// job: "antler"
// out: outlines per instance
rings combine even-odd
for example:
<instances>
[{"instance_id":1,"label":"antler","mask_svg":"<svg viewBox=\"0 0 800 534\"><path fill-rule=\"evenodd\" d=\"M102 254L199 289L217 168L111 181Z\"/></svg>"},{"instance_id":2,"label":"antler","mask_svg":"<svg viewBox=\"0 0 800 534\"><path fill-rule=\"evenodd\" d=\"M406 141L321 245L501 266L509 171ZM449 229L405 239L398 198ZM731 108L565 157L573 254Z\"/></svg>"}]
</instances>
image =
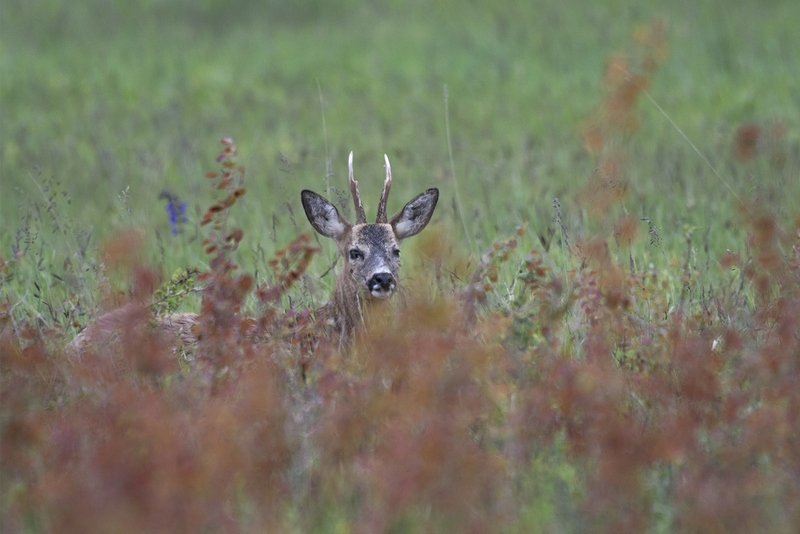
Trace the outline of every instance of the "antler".
<instances>
[{"instance_id":1,"label":"antler","mask_svg":"<svg viewBox=\"0 0 800 534\"><path fill-rule=\"evenodd\" d=\"M386 208L388 197L390 191L392 178L391 175L391 167L388 158L388 156L384 155L385 161L386 176L383 189L378 207L377 219L376 223L387 223L387 219Z\"/></svg>"},{"instance_id":2,"label":"antler","mask_svg":"<svg viewBox=\"0 0 800 534\"><path fill-rule=\"evenodd\" d=\"M355 206L356 214L356 220L355 224L362 224L366 223L366 215L360 196L357 183L354 179L353 172L353 153L351 150L348 161L349 179L349 183Z\"/></svg>"}]
</instances>

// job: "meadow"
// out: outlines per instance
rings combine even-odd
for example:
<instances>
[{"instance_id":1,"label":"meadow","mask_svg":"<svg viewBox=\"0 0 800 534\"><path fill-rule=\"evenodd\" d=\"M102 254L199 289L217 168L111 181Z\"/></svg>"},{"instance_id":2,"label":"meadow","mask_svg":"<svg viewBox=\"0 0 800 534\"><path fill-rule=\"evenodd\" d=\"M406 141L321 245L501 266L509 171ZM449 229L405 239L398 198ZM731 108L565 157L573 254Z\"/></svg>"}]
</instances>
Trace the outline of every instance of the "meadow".
<instances>
[{"instance_id":1,"label":"meadow","mask_svg":"<svg viewBox=\"0 0 800 534\"><path fill-rule=\"evenodd\" d=\"M198 1L78 2L6 0L0 14L0 532L796 532L800 521L800 329L800 32L800 3L786 1L536 2ZM351 347L342 348L322 335L313 313L332 293L337 254L334 245L314 234L301 209L300 190L312 188L351 216L345 165L350 150L368 214L375 212L387 153L394 175L390 212L429 186L442 192L432 224L402 247L406 305L372 321ZM150 328L154 319L176 311L198 311L204 340L197 352L175 351ZM118 343L69 353L67 342L102 314L132 303Z\"/></svg>"}]
</instances>

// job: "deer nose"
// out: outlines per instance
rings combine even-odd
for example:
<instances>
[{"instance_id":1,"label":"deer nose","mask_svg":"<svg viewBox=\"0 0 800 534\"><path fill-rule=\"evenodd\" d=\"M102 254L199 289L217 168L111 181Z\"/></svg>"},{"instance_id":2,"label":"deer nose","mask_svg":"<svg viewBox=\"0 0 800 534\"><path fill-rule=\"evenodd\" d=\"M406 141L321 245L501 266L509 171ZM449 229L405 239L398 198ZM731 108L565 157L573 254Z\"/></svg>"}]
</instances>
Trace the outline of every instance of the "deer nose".
<instances>
[{"instance_id":1,"label":"deer nose","mask_svg":"<svg viewBox=\"0 0 800 534\"><path fill-rule=\"evenodd\" d=\"M378 293L387 293L392 291L395 287L395 281L393 275L387 272L373 274L368 283L368 288L373 294Z\"/></svg>"}]
</instances>

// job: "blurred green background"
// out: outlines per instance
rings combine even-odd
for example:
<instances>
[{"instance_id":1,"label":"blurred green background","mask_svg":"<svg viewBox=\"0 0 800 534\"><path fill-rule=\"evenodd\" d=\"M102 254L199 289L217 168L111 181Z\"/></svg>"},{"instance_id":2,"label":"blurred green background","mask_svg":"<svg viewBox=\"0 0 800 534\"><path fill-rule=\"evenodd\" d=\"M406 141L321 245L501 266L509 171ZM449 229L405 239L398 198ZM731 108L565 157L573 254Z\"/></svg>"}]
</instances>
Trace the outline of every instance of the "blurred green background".
<instances>
[{"instance_id":1,"label":"blurred green background","mask_svg":"<svg viewBox=\"0 0 800 534\"><path fill-rule=\"evenodd\" d=\"M648 92L740 197L766 203L780 216L794 214L800 165L800 1L528 1L298 1L144 0L136 2L85 0L79 2L4 0L0 11L1 257L9 258L29 241L31 273L18 272L17 281L63 273L65 259L77 253L91 257L100 240L128 227L144 228L149 257L166 271L205 261L195 224L215 196L203 174L215 169L220 137L231 136L238 145L248 193L232 212L233 223L246 229L240 261L249 270L301 231L310 231L299 201L300 189L346 189L346 158L351 149L367 210L374 213L383 178L382 154L390 156L395 179L389 209L393 211L424 188L438 186L443 192L434 221L458 247L474 255L527 220L531 229L526 247L539 246L537 236L553 224L553 198L560 198L562 221L575 239L592 233L592 223L575 200L598 161L584 150L580 127L602 99L603 68L614 53L635 51L634 32L658 17L665 22L669 55L654 77ZM624 140L631 189L620 209L635 218L648 217L660 232L660 250L644 238L636 262L665 261L684 252L687 227L703 233L707 257L743 244L733 195L670 122L649 100L639 99L639 130ZM735 130L746 123L781 128L782 165L761 158L741 163L733 157ZM187 203L190 223L174 238L159 193L167 187ZM454 168L464 212L458 214L445 125L445 84L447 88ZM318 260L313 267L322 273L328 263Z\"/></svg>"}]
</instances>

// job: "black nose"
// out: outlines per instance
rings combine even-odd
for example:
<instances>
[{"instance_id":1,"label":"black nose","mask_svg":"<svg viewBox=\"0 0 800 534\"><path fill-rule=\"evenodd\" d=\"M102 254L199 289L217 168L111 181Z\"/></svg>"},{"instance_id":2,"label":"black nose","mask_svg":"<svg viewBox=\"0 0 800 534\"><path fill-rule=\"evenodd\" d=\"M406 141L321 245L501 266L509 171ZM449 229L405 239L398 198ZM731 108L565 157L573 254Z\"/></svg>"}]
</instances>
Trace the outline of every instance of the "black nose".
<instances>
[{"instance_id":1,"label":"black nose","mask_svg":"<svg viewBox=\"0 0 800 534\"><path fill-rule=\"evenodd\" d=\"M370 291L378 290L385 291L390 291L394 288L395 282L392 274L387 272L377 273L372 276L368 283Z\"/></svg>"}]
</instances>

